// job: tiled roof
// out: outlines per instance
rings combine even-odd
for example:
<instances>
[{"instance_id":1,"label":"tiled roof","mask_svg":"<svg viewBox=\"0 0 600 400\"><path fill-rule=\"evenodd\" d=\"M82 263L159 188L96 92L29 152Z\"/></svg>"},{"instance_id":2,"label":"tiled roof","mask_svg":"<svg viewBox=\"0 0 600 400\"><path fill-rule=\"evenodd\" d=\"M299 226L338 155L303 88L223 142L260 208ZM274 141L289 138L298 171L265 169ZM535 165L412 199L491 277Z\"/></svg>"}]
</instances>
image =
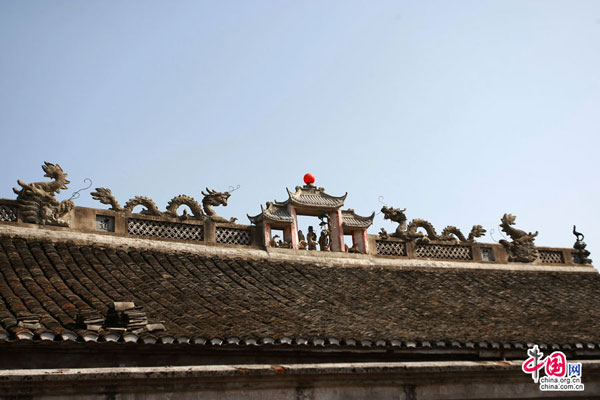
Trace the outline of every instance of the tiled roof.
<instances>
[{"instance_id":1,"label":"tiled roof","mask_svg":"<svg viewBox=\"0 0 600 400\"><path fill-rule=\"evenodd\" d=\"M257 224L263 221L263 220L288 223L292 223L293 219L292 215L288 211L286 206L277 205L269 202L266 209L261 204L261 214L254 216L248 216L248 217L252 223Z\"/></svg>"},{"instance_id":2,"label":"tiled roof","mask_svg":"<svg viewBox=\"0 0 600 400\"><path fill-rule=\"evenodd\" d=\"M278 262L256 259L238 259L198 254L89 245L5 236L0 236L0 340L27 339L144 342L186 342L210 345L287 343L292 344L379 346L491 346L518 346L529 342L549 345L599 347L600 294L600 274L579 272L463 270L422 268L401 269L357 266L336 267L296 262ZM150 324L145 327L110 326L108 310L116 302L133 302L137 308L133 316ZM81 322L86 319L97 324Z\"/></svg>"},{"instance_id":3,"label":"tiled roof","mask_svg":"<svg viewBox=\"0 0 600 400\"><path fill-rule=\"evenodd\" d=\"M324 192L324 188L319 188L308 185L302 187L298 186L296 188L296 192L292 193L289 189L286 189L290 198L285 202L279 204L287 204L287 201L297 205L310 207L314 207L337 208L342 207L347 196L347 193L342 196L332 196Z\"/></svg>"},{"instance_id":4,"label":"tiled roof","mask_svg":"<svg viewBox=\"0 0 600 400\"><path fill-rule=\"evenodd\" d=\"M351 210L342 210L342 222L344 227L355 228L361 228L365 229L372 225L375 214L374 212L368 217L357 215L354 210L350 209Z\"/></svg>"}]
</instances>

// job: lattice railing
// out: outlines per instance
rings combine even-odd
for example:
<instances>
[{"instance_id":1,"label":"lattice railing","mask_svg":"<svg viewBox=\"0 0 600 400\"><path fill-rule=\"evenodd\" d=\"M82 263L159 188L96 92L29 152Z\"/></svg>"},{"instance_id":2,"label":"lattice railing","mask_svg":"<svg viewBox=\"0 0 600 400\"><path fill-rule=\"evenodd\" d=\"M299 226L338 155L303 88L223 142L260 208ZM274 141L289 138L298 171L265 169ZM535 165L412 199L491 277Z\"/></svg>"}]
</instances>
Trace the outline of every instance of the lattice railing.
<instances>
[{"instance_id":1,"label":"lattice railing","mask_svg":"<svg viewBox=\"0 0 600 400\"><path fill-rule=\"evenodd\" d=\"M1 204L0 205L0 221L5 222L16 222L17 220L17 207L11 205Z\"/></svg>"},{"instance_id":2,"label":"lattice railing","mask_svg":"<svg viewBox=\"0 0 600 400\"><path fill-rule=\"evenodd\" d=\"M417 244L415 251L416 256L420 258L448 259L455 260L473 260L472 252L472 248L469 246L452 245L434 244Z\"/></svg>"},{"instance_id":3,"label":"lattice railing","mask_svg":"<svg viewBox=\"0 0 600 400\"><path fill-rule=\"evenodd\" d=\"M216 242L226 244L249 245L251 244L251 232L247 229L234 228L224 227L216 227Z\"/></svg>"},{"instance_id":4,"label":"lattice railing","mask_svg":"<svg viewBox=\"0 0 600 400\"><path fill-rule=\"evenodd\" d=\"M377 240L376 243L376 251L377 255L403 256L407 256L406 245L404 242L395 241Z\"/></svg>"},{"instance_id":5,"label":"lattice railing","mask_svg":"<svg viewBox=\"0 0 600 400\"><path fill-rule=\"evenodd\" d=\"M564 264L564 259L562 251L542 250L538 250L540 259L542 263Z\"/></svg>"},{"instance_id":6,"label":"lattice railing","mask_svg":"<svg viewBox=\"0 0 600 400\"><path fill-rule=\"evenodd\" d=\"M202 241L204 240L204 229L203 225L198 225L177 223L129 218L128 221L128 233L132 235L148 236L175 239Z\"/></svg>"}]
</instances>

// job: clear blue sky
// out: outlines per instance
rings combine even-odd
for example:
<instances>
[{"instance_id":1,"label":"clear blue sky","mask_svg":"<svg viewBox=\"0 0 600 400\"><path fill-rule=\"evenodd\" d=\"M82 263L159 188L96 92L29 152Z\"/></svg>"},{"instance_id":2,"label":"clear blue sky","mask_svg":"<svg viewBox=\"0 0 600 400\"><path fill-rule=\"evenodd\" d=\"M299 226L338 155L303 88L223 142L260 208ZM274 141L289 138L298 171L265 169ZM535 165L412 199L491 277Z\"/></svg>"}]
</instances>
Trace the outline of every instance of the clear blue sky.
<instances>
[{"instance_id":1,"label":"clear blue sky","mask_svg":"<svg viewBox=\"0 0 600 400\"><path fill-rule=\"evenodd\" d=\"M183 192L199 199L205 186L221 190L241 184L221 214L247 224L246 213L256 214L264 201L286 199L285 187L293 188L307 171L314 172L318 184L334 195L350 192L346 204L365 216L380 208L379 195L390 206L407 208L407 217L429 219L439 231L450 223L468 231L474 223L497 231L500 217L507 211L517 216L517 228L539 232L537 244L570 247L574 241L571 231L574 222L585 235L594 260L600 263L600 190L598 185L600 130L600 1L155 1L0 1L0 127L2 147L0 197L12 198L16 180L42 181L42 161L59 162L73 182L61 199L83 186L83 178L91 177L95 186L110 187L121 203L135 195L148 195L163 209L170 198ZM105 207L92 200L87 191L76 203L82 206ZM379 215L370 233L394 226Z\"/></svg>"}]
</instances>

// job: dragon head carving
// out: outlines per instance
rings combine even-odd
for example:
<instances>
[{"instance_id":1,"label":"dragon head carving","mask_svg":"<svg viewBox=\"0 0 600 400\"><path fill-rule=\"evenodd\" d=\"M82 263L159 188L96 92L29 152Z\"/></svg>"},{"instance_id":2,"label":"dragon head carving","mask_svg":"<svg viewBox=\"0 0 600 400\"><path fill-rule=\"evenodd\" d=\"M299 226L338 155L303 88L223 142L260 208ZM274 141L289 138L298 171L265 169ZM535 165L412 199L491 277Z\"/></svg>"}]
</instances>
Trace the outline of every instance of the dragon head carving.
<instances>
[{"instance_id":1,"label":"dragon head carving","mask_svg":"<svg viewBox=\"0 0 600 400\"><path fill-rule=\"evenodd\" d=\"M482 225L474 225L472 228L470 235L474 238L476 238L481 237L485 235L487 231L483 227Z\"/></svg>"},{"instance_id":2,"label":"dragon head carving","mask_svg":"<svg viewBox=\"0 0 600 400\"><path fill-rule=\"evenodd\" d=\"M227 206L227 201L231 195L229 192L218 192L214 190L210 190L207 186L206 190L206 194L204 191L201 192L204 197L202 201L203 205L218 206L222 205L223 206Z\"/></svg>"},{"instance_id":3,"label":"dragon head carving","mask_svg":"<svg viewBox=\"0 0 600 400\"><path fill-rule=\"evenodd\" d=\"M502 222L507 225L513 225L515 224L516 216L511 215L513 214L507 214L506 212L502 218L501 217L501 222Z\"/></svg>"},{"instance_id":4,"label":"dragon head carving","mask_svg":"<svg viewBox=\"0 0 600 400\"><path fill-rule=\"evenodd\" d=\"M384 206L383 205L381 211L384 215L384 219L387 219L391 221L399 224L396 229L392 236L400 238L405 238L406 234L407 224L406 226L407 218L404 213L406 209L402 209Z\"/></svg>"},{"instance_id":5,"label":"dragon head carving","mask_svg":"<svg viewBox=\"0 0 600 400\"><path fill-rule=\"evenodd\" d=\"M237 218L233 218L229 220L219 216L216 213L212 208L214 206L227 206L229 197L231 196L231 192L218 192L214 190L210 190L207 186L206 193L202 191L203 198L202 203L204 211L208 217L214 221L219 222L234 222Z\"/></svg>"},{"instance_id":6,"label":"dragon head carving","mask_svg":"<svg viewBox=\"0 0 600 400\"><path fill-rule=\"evenodd\" d=\"M407 219L406 215L403 213L407 210L405 209L401 209L384 206L383 206L381 210L381 211L384 215L384 219L387 219L400 224L406 223Z\"/></svg>"}]
</instances>

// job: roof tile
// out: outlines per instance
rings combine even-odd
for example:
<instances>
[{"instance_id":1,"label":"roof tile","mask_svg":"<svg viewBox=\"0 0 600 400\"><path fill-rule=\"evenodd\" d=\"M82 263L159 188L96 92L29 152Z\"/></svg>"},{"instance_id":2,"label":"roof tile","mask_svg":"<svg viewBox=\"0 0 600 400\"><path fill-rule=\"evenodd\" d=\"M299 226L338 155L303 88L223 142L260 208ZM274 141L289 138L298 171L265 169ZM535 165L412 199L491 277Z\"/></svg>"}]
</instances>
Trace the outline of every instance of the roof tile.
<instances>
[{"instance_id":1,"label":"roof tile","mask_svg":"<svg viewBox=\"0 0 600 400\"><path fill-rule=\"evenodd\" d=\"M171 253L134 249L126 250L68 243L27 240L2 236L0 241L0 337L34 339L33 331L18 326L19 319L35 314L39 319L24 324L41 324L35 331L35 340L45 333L57 335L64 340L137 342L225 344L233 338L246 345L280 343L287 344L384 346L451 346L463 348L486 347L514 347L515 343L547 343L576 348L579 343L600 344L600 334L594 326L600 315L600 302L596 295L600 286L600 276L595 273L411 269L389 269L361 267L338 268L307 263L291 263L212 257L195 254ZM100 319L100 332L82 329L77 318L83 310L106 318L108 307L115 302L132 302L141 309L133 311L134 322L130 329L106 331ZM162 324L164 331L150 328Z\"/></svg>"}]
</instances>

